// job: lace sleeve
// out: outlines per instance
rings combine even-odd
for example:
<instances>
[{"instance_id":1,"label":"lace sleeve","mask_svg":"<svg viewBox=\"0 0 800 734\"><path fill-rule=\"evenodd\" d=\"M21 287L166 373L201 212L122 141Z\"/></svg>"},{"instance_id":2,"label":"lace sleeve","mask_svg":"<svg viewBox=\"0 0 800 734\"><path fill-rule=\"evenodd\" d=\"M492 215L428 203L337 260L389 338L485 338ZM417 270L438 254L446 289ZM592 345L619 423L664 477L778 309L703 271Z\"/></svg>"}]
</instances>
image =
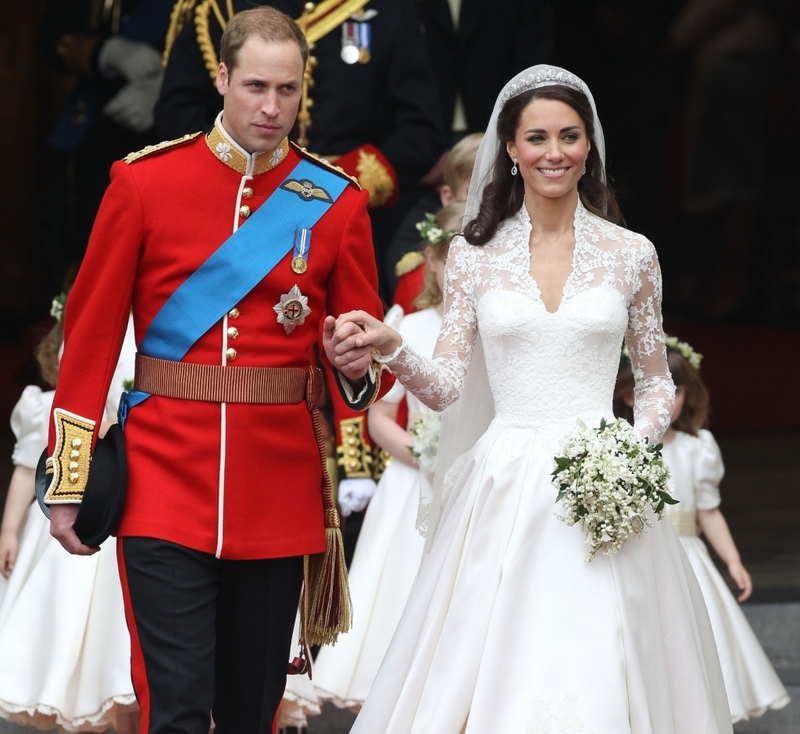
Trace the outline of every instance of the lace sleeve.
<instances>
[{"instance_id":1,"label":"lace sleeve","mask_svg":"<svg viewBox=\"0 0 800 734\"><path fill-rule=\"evenodd\" d=\"M671 422L675 390L667 362L661 311L662 289L661 273L656 253L649 241L641 254L632 301L629 307L629 320L626 336L635 383L634 394L634 425L638 434L653 443L658 443Z\"/></svg>"},{"instance_id":2,"label":"lace sleeve","mask_svg":"<svg viewBox=\"0 0 800 734\"><path fill-rule=\"evenodd\" d=\"M433 358L428 360L410 348L404 340L399 350L386 361L387 365L410 392L429 408L440 411L455 401L460 393L471 356L477 329L473 279L474 273L473 255L477 249L467 244L463 238L456 237L451 244L446 265L444 284L444 316Z\"/></svg>"}]
</instances>

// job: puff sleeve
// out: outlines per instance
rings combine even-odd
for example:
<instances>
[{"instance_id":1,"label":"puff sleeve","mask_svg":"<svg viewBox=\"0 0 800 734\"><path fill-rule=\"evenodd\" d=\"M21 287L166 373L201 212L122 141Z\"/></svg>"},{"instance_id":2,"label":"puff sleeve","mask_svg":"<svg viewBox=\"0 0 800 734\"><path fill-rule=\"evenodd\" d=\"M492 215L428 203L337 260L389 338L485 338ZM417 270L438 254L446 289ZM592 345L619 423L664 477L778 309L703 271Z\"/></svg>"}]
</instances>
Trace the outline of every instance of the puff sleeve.
<instances>
[{"instance_id":1,"label":"puff sleeve","mask_svg":"<svg viewBox=\"0 0 800 734\"><path fill-rule=\"evenodd\" d=\"M700 430L699 434L700 444L700 450L698 454L696 471L695 486L696 506L697 510L711 510L717 508L721 501L719 489L719 485L724 475L724 466L720 450L712 434L706 430Z\"/></svg>"}]
</instances>

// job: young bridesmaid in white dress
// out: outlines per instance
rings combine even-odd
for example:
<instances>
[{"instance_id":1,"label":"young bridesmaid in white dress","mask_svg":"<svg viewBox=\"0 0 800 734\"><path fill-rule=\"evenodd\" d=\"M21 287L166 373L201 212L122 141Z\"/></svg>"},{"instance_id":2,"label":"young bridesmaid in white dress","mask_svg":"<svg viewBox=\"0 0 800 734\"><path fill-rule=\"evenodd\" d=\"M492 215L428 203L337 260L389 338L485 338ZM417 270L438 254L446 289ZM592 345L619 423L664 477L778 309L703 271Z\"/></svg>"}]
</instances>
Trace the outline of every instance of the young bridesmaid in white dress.
<instances>
[{"instance_id":1,"label":"young bridesmaid in white dress","mask_svg":"<svg viewBox=\"0 0 800 734\"><path fill-rule=\"evenodd\" d=\"M124 616L113 537L102 544L100 553L87 557L69 555L50 534L50 524L34 500L34 469L47 442L49 413L54 393L31 385L24 390L10 420L17 440L12 458L15 465L0 532L0 570L5 578L0 582L0 716L23 725L67 731L103 732L112 727L120 734L138 731L139 714L130 677L130 642ZM130 323L106 407L106 420L114 420L124 381L133 377L134 342ZM59 322L39 353L45 376L53 385L57 374L57 353L63 333Z\"/></svg>"},{"instance_id":2,"label":"young bridesmaid in white dress","mask_svg":"<svg viewBox=\"0 0 800 734\"><path fill-rule=\"evenodd\" d=\"M538 65L519 74L500 93L476 163L466 209L464 236L452 241L445 273L443 325L432 360L419 355L392 329L360 310L326 319L325 349L338 369L353 372L371 349L425 405L445 412L439 442L435 494L427 508L430 544L395 634L351 734L487 734L718 734L732 731L722 675L700 590L669 522L655 519L644 536L630 539L616 554L586 562L583 533L559 520L551 476L562 439L581 422L590 427L613 417L613 394L623 336L630 349L636 382L635 433L655 444L670 424L675 390L667 366L661 315L661 277L653 244L624 227L605 183L603 138L590 92L581 79L562 69Z\"/></svg>"},{"instance_id":3,"label":"young bridesmaid in white dress","mask_svg":"<svg viewBox=\"0 0 800 734\"><path fill-rule=\"evenodd\" d=\"M740 591L738 601L745 601L753 591L751 577L743 565L727 524L720 510L719 484L725 472L719 448L711 433L702 427L707 423L709 399L699 371L701 357L685 342L668 336L668 363L677 389L672 424L663 437L663 458L671 470L670 493L680 504L668 508L668 516L679 538L699 582L708 610L721 663L733 723L762 715L769 709L777 709L789 704L789 695L775 672L745 617L712 560L706 546L698 536L702 533L725 564L731 577ZM632 420L633 378L629 365L624 365L618 378L615 406L615 413Z\"/></svg>"},{"instance_id":4,"label":"young bridesmaid in white dress","mask_svg":"<svg viewBox=\"0 0 800 734\"><path fill-rule=\"evenodd\" d=\"M413 427L430 416L432 412L397 381L388 394L369 409L368 420L370 436L393 457L380 480L366 513L349 574L354 613L353 629L333 646L322 648L314 664L314 681L319 697L341 708L359 709L365 700L398 622L420 563L424 542L416 527L419 498L419 481L429 481L409 450L414 440ZM432 355L442 320L442 292L445 261L450 240L460 228L464 210L464 202L455 202L440 210L432 224L425 226L427 271L424 290L414 302L419 311L401 318L396 328L419 354ZM402 428L397 422L398 408L405 397L408 405L407 426Z\"/></svg>"}]
</instances>

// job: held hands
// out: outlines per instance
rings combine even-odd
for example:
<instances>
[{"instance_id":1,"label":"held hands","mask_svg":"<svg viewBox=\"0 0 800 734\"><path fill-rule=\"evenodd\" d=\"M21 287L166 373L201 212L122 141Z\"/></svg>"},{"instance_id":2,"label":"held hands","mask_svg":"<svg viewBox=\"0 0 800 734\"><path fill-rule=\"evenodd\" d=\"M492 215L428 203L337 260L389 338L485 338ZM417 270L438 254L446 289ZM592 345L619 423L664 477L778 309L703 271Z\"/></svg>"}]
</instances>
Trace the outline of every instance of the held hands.
<instances>
[{"instance_id":1,"label":"held hands","mask_svg":"<svg viewBox=\"0 0 800 734\"><path fill-rule=\"evenodd\" d=\"M83 544L76 534L73 526L79 510L79 504L63 504L59 505L50 505L50 511L51 535L58 540L69 553L76 555L91 555L97 552L101 548L91 548Z\"/></svg>"},{"instance_id":2,"label":"held hands","mask_svg":"<svg viewBox=\"0 0 800 734\"><path fill-rule=\"evenodd\" d=\"M745 601L752 594L753 586L751 576L742 564L740 560L735 560L728 564L728 571L737 586L742 592L736 599L740 602Z\"/></svg>"},{"instance_id":3,"label":"held hands","mask_svg":"<svg viewBox=\"0 0 800 734\"><path fill-rule=\"evenodd\" d=\"M333 366L352 381L360 380L366 373L371 363L373 349L385 355L391 354L401 345L400 335L393 329L364 311L352 311L341 315L335 319L331 316L326 317L323 334L323 345L327 356Z\"/></svg>"}]
</instances>

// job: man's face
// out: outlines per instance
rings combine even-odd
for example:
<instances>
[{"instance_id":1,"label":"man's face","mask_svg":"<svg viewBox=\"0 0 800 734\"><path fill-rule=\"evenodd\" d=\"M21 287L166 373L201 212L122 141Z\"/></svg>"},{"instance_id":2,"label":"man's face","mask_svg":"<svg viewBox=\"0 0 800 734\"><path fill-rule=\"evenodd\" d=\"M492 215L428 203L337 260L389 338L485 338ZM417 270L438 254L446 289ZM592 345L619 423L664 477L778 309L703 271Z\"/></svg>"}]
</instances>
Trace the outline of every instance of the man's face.
<instances>
[{"instance_id":1,"label":"man's face","mask_svg":"<svg viewBox=\"0 0 800 734\"><path fill-rule=\"evenodd\" d=\"M250 36L239 51L237 64L230 73L224 63L220 64L217 74L216 85L219 92L224 96L223 113L223 123L226 130L240 146L249 152L268 152L274 150L293 128L301 97L301 89L304 67L299 47L292 41L274 43L266 42L255 36Z\"/></svg>"}]
</instances>

